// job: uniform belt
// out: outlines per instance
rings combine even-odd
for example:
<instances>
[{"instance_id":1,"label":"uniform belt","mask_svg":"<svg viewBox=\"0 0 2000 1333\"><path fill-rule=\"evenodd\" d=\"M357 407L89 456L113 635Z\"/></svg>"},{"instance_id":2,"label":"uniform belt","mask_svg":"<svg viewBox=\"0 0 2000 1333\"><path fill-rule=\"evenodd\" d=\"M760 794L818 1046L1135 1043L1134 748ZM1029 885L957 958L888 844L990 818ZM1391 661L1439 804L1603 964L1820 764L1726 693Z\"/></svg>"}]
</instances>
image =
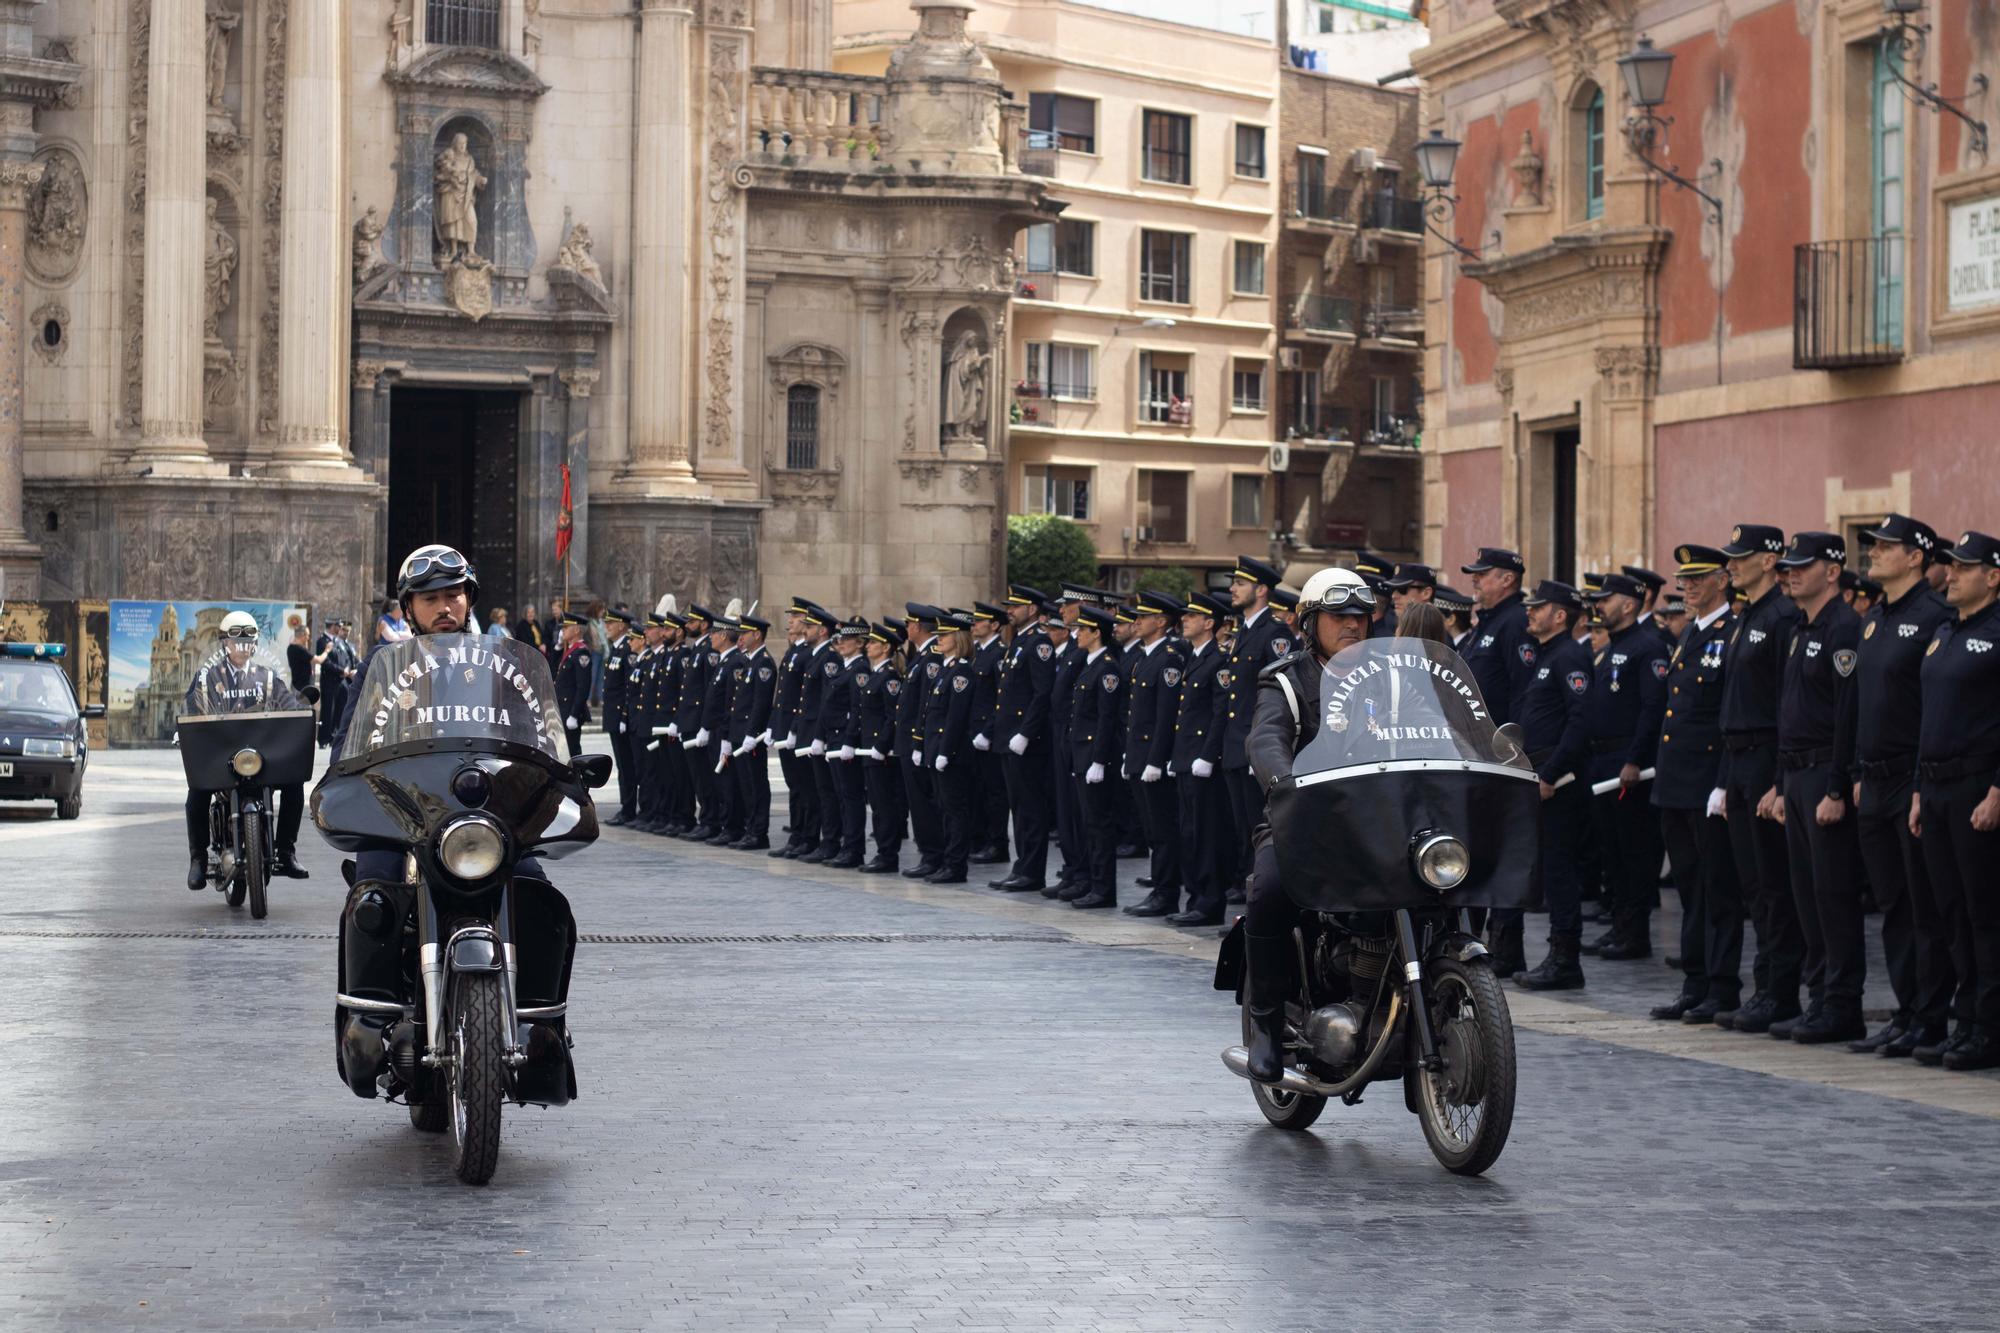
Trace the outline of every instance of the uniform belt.
<instances>
[{"instance_id":1,"label":"uniform belt","mask_svg":"<svg viewBox=\"0 0 2000 1333\"><path fill-rule=\"evenodd\" d=\"M1917 767L1920 778L1929 781L1947 781L1978 773L1993 773L2000 765L2000 755L1988 754L1949 760L1919 763Z\"/></svg>"},{"instance_id":2,"label":"uniform belt","mask_svg":"<svg viewBox=\"0 0 2000 1333\"><path fill-rule=\"evenodd\" d=\"M1760 749L1775 743L1777 736L1776 729L1759 729L1728 732L1723 732L1722 739L1724 748L1732 752L1737 752Z\"/></svg>"},{"instance_id":3,"label":"uniform belt","mask_svg":"<svg viewBox=\"0 0 2000 1333\"><path fill-rule=\"evenodd\" d=\"M1789 770L1804 769L1831 762L1834 756L1834 748L1829 746L1806 749L1780 750L1778 758L1780 767Z\"/></svg>"},{"instance_id":4,"label":"uniform belt","mask_svg":"<svg viewBox=\"0 0 2000 1333\"><path fill-rule=\"evenodd\" d=\"M1912 776L1916 767L1914 759L1909 757L1895 759L1875 761L1857 761L1854 765L1855 772L1861 777L1877 781L1903 781Z\"/></svg>"}]
</instances>

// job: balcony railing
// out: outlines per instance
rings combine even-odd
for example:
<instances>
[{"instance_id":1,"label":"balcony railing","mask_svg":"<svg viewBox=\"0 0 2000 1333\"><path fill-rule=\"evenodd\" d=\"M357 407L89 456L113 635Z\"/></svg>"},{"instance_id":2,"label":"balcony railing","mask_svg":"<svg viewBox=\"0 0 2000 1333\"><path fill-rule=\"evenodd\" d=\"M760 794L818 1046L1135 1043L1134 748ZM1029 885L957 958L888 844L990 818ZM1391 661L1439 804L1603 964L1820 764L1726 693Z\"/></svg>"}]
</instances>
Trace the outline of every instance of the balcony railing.
<instances>
[{"instance_id":1,"label":"balcony railing","mask_svg":"<svg viewBox=\"0 0 2000 1333\"><path fill-rule=\"evenodd\" d=\"M1372 339L1413 340L1422 334L1422 312L1413 307L1395 305L1373 304L1368 307L1362 321L1363 335Z\"/></svg>"},{"instance_id":2,"label":"balcony railing","mask_svg":"<svg viewBox=\"0 0 2000 1333\"><path fill-rule=\"evenodd\" d=\"M1057 173L1061 148L1056 131L1027 129L1021 132L1019 150L1017 155L1018 167L1022 174L1040 177L1054 177Z\"/></svg>"},{"instance_id":3,"label":"balcony railing","mask_svg":"<svg viewBox=\"0 0 2000 1333\"><path fill-rule=\"evenodd\" d=\"M1311 440L1352 441L1354 412L1346 406L1293 403L1287 425L1290 434L1297 438Z\"/></svg>"},{"instance_id":4,"label":"balcony railing","mask_svg":"<svg viewBox=\"0 0 2000 1333\"><path fill-rule=\"evenodd\" d=\"M1833 370L1895 363L1903 358L1903 312L1904 264L1903 237L1892 235L1801 244L1795 247L1794 368Z\"/></svg>"},{"instance_id":5,"label":"balcony railing","mask_svg":"<svg viewBox=\"0 0 2000 1333\"><path fill-rule=\"evenodd\" d=\"M1356 330L1354 301L1348 299L1303 293L1296 300L1289 315L1290 327L1312 333L1353 335Z\"/></svg>"},{"instance_id":6,"label":"balcony railing","mask_svg":"<svg viewBox=\"0 0 2000 1333\"><path fill-rule=\"evenodd\" d=\"M887 86L883 78L758 67L752 73L748 107L747 152L753 161L831 170L849 170L870 167L888 145L880 129Z\"/></svg>"},{"instance_id":7,"label":"balcony railing","mask_svg":"<svg viewBox=\"0 0 2000 1333\"><path fill-rule=\"evenodd\" d=\"M1352 190L1346 187L1329 187L1322 183L1300 178L1295 181L1293 196L1295 218L1321 223L1351 222Z\"/></svg>"},{"instance_id":8,"label":"balcony railing","mask_svg":"<svg viewBox=\"0 0 2000 1333\"><path fill-rule=\"evenodd\" d=\"M1398 196L1392 191L1383 190L1371 193L1363 199L1361 227L1407 233L1421 233L1424 228L1424 214L1422 201Z\"/></svg>"}]
</instances>

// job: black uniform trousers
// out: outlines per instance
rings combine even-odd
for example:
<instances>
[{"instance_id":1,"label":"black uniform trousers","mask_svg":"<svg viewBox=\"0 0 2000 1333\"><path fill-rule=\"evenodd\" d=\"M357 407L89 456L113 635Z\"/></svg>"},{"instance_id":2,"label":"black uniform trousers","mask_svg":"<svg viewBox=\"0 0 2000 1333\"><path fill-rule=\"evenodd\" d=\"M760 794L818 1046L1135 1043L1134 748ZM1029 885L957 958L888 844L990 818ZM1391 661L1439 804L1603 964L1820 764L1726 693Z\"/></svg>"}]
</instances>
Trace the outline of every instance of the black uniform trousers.
<instances>
[{"instance_id":1,"label":"black uniform trousers","mask_svg":"<svg viewBox=\"0 0 2000 1333\"><path fill-rule=\"evenodd\" d=\"M761 746L732 755L726 774L734 777L736 786L738 819L743 837L761 843L768 843L771 792L766 751Z\"/></svg>"},{"instance_id":2,"label":"black uniform trousers","mask_svg":"<svg viewBox=\"0 0 2000 1333\"><path fill-rule=\"evenodd\" d=\"M1738 880L1758 945L1751 969L1754 989L1786 1009L1797 1003L1804 946L1791 894L1785 831L1777 822L1756 817L1755 806L1772 784L1775 773L1775 747L1732 752L1726 792L1727 825Z\"/></svg>"},{"instance_id":3,"label":"black uniform trousers","mask_svg":"<svg viewBox=\"0 0 2000 1333\"><path fill-rule=\"evenodd\" d=\"M1078 805L1083 857L1081 874L1093 894L1102 893L1116 897L1116 854L1120 838L1118 826L1116 793L1123 783L1108 771L1103 780L1094 784L1086 781L1083 772L1073 778Z\"/></svg>"},{"instance_id":4,"label":"black uniform trousers","mask_svg":"<svg viewBox=\"0 0 2000 1333\"><path fill-rule=\"evenodd\" d=\"M895 760L856 759L855 764L861 769L872 820L877 857L888 862L897 862L904 833L904 823L902 778Z\"/></svg>"},{"instance_id":5,"label":"black uniform trousers","mask_svg":"<svg viewBox=\"0 0 2000 1333\"><path fill-rule=\"evenodd\" d=\"M1743 948L1743 906L1725 820L1707 815L1705 810L1663 809L1659 812L1662 834L1682 912L1679 952L1682 961L1683 993L1699 1001L1713 998L1724 1009L1735 1008L1741 999L1741 964Z\"/></svg>"},{"instance_id":6,"label":"black uniform trousers","mask_svg":"<svg viewBox=\"0 0 2000 1333\"><path fill-rule=\"evenodd\" d=\"M697 790L695 773L697 766L690 761L689 753L678 739L661 737L661 752L666 758L668 776L670 820L676 825L686 828L693 828L697 822Z\"/></svg>"},{"instance_id":7,"label":"black uniform trousers","mask_svg":"<svg viewBox=\"0 0 2000 1333\"><path fill-rule=\"evenodd\" d=\"M1921 846L1936 896L1959 987L1953 1011L1961 1023L1971 1021L1992 1032L2000 1032L2000 896L1994 889L1995 866L2000 866L2000 831L1981 833L1971 827L1970 815L1992 785L1990 765L1982 772L1949 779L1921 778Z\"/></svg>"},{"instance_id":8,"label":"black uniform trousers","mask_svg":"<svg viewBox=\"0 0 2000 1333\"><path fill-rule=\"evenodd\" d=\"M1180 871L1187 895L1187 911L1220 911L1224 904L1230 823L1226 796L1217 773L1203 779L1183 772L1174 779Z\"/></svg>"},{"instance_id":9,"label":"black uniform trousers","mask_svg":"<svg viewBox=\"0 0 2000 1333\"><path fill-rule=\"evenodd\" d=\"M668 790L666 751L669 747L664 738L652 736L647 730L634 734L635 753L641 765L637 809L640 822L665 821L671 811ZM656 742L657 747L647 749Z\"/></svg>"},{"instance_id":10,"label":"black uniform trousers","mask_svg":"<svg viewBox=\"0 0 2000 1333\"><path fill-rule=\"evenodd\" d=\"M1263 794L1251 769L1246 767L1222 769L1219 775L1227 789L1233 824L1228 839L1231 860L1226 885L1245 880L1252 870L1252 835L1256 827L1263 822L1264 803Z\"/></svg>"},{"instance_id":11,"label":"black uniform trousers","mask_svg":"<svg viewBox=\"0 0 2000 1333\"><path fill-rule=\"evenodd\" d=\"M1015 847L1017 854L1011 874L1030 880L1038 885L1045 883L1048 843L1051 818L1051 796L1044 758L1031 751L1017 756L1010 752L1002 757L1008 800L1013 810Z\"/></svg>"},{"instance_id":12,"label":"black uniform trousers","mask_svg":"<svg viewBox=\"0 0 2000 1333\"><path fill-rule=\"evenodd\" d=\"M858 756L850 760L831 759L829 765L841 803L839 855L842 859L857 860L863 857L865 848L867 809L866 779L861 767L868 761Z\"/></svg>"},{"instance_id":13,"label":"black uniform trousers","mask_svg":"<svg viewBox=\"0 0 2000 1333\"><path fill-rule=\"evenodd\" d=\"M933 771L907 757L898 757L913 838L923 862L935 866L942 854L945 837Z\"/></svg>"},{"instance_id":14,"label":"black uniform trousers","mask_svg":"<svg viewBox=\"0 0 2000 1333\"><path fill-rule=\"evenodd\" d=\"M841 839L842 817L841 797L834 770L838 762L829 760L825 755L813 756L808 754L805 761L811 769L817 792L818 827L816 833L815 846L827 859L838 855Z\"/></svg>"},{"instance_id":15,"label":"black uniform trousers","mask_svg":"<svg viewBox=\"0 0 2000 1333\"><path fill-rule=\"evenodd\" d=\"M277 813L273 835L273 845L276 852L288 854L295 851L304 808L303 783L281 787L276 790ZM214 793L190 791L185 801L185 816L188 845L191 856L205 855L209 845L209 809Z\"/></svg>"},{"instance_id":16,"label":"black uniform trousers","mask_svg":"<svg viewBox=\"0 0 2000 1333\"><path fill-rule=\"evenodd\" d=\"M1820 799L1828 793L1830 765L1822 763L1784 769L1783 790L1786 815L1785 829L1793 897L1804 945L1803 979L1812 1000L1859 1011L1866 971L1865 920L1861 905L1860 854L1851 808L1844 807L1844 817L1834 825L1822 826L1815 816Z\"/></svg>"},{"instance_id":17,"label":"black uniform trousers","mask_svg":"<svg viewBox=\"0 0 2000 1333\"><path fill-rule=\"evenodd\" d=\"M974 840L978 849L989 849L1004 857L1009 847L1008 823L1010 794L1004 766L1004 741L996 741L988 751L973 751L970 762L976 786L978 828Z\"/></svg>"},{"instance_id":18,"label":"black uniform trousers","mask_svg":"<svg viewBox=\"0 0 2000 1333\"><path fill-rule=\"evenodd\" d=\"M1183 885L1181 838L1176 823L1178 816L1177 781L1164 775L1153 783L1142 782L1135 776L1131 783L1133 797L1141 812L1142 825L1150 849L1149 862L1153 892L1173 897L1177 905Z\"/></svg>"},{"instance_id":19,"label":"black uniform trousers","mask_svg":"<svg viewBox=\"0 0 2000 1333\"><path fill-rule=\"evenodd\" d=\"M1603 867L1610 924L1620 941L1650 949L1650 915L1656 901L1662 854L1658 819L1651 805L1651 781L1630 785L1590 799L1590 815L1604 859Z\"/></svg>"},{"instance_id":20,"label":"black uniform trousers","mask_svg":"<svg viewBox=\"0 0 2000 1333\"><path fill-rule=\"evenodd\" d=\"M1147 847L1147 832L1140 810L1140 804L1131 789L1136 782L1129 784L1119 777L1115 766L1108 766L1106 783L1111 789L1118 845L1138 847L1143 854Z\"/></svg>"},{"instance_id":21,"label":"black uniform trousers","mask_svg":"<svg viewBox=\"0 0 2000 1333\"><path fill-rule=\"evenodd\" d=\"M817 807L818 793L809 764L803 756L788 748L779 752L781 774L788 793L788 837L785 846L802 850L816 844L819 824Z\"/></svg>"},{"instance_id":22,"label":"black uniform trousers","mask_svg":"<svg viewBox=\"0 0 2000 1333\"><path fill-rule=\"evenodd\" d=\"M1578 859L1582 837L1591 817L1588 791L1581 782L1570 782L1539 804L1541 844L1541 891L1549 916L1550 939L1579 936L1581 929L1582 878Z\"/></svg>"},{"instance_id":23,"label":"black uniform trousers","mask_svg":"<svg viewBox=\"0 0 2000 1333\"><path fill-rule=\"evenodd\" d=\"M978 779L974 764L958 759L949 763L945 771L939 773L933 768L937 801L942 816L943 842L938 855L939 871L950 874L963 874L967 871L970 854L982 832L982 812L978 803L977 787Z\"/></svg>"},{"instance_id":24,"label":"black uniform trousers","mask_svg":"<svg viewBox=\"0 0 2000 1333\"><path fill-rule=\"evenodd\" d=\"M582 753L582 731L580 725L572 727L566 723L564 729L569 751L573 757Z\"/></svg>"},{"instance_id":25,"label":"black uniform trousers","mask_svg":"<svg viewBox=\"0 0 2000 1333\"><path fill-rule=\"evenodd\" d=\"M1076 788L1076 780L1070 770L1066 744L1059 743L1050 757L1047 775L1053 794L1055 836L1063 857L1063 867L1059 880L1072 883L1086 874L1087 854L1084 843L1081 808Z\"/></svg>"},{"instance_id":26,"label":"black uniform trousers","mask_svg":"<svg viewBox=\"0 0 2000 1333\"><path fill-rule=\"evenodd\" d=\"M638 766L634 756L633 738L628 731L620 729L630 725L619 721L612 721L607 724L617 777L620 813L628 820L634 817L639 786Z\"/></svg>"},{"instance_id":27,"label":"black uniform trousers","mask_svg":"<svg viewBox=\"0 0 2000 1333\"><path fill-rule=\"evenodd\" d=\"M679 747L692 796L691 804L695 814L694 824L711 834L719 829L721 812L716 795L712 763L712 744L690 749L684 739Z\"/></svg>"},{"instance_id":28,"label":"black uniform trousers","mask_svg":"<svg viewBox=\"0 0 2000 1333\"><path fill-rule=\"evenodd\" d=\"M1857 835L1870 889L1883 914L1882 933L1887 970L1897 1002L1896 1019L1926 1027L1942 1026L1950 1012L1956 975L1921 845L1909 832L1908 815L1914 776L1907 772L1897 777L1862 777L1862 799L1856 810Z\"/></svg>"}]
</instances>

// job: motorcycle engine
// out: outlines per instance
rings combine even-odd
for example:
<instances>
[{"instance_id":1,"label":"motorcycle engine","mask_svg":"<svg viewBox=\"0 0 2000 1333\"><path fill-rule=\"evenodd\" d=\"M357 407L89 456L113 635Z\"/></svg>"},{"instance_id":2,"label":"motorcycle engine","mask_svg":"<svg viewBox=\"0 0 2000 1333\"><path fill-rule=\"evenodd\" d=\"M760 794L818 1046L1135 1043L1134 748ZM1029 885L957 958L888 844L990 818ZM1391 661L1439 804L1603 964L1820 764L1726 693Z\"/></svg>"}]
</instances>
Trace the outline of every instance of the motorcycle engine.
<instances>
[{"instance_id":1,"label":"motorcycle engine","mask_svg":"<svg viewBox=\"0 0 2000 1333\"><path fill-rule=\"evenodd\" d=\"M1347 1003L1334 1003L1315 1009L1306 1018L1304 1030L1315 1061L1332 1069L1346 1069L1357 1060L1362 1049L1361 1036L1367 1021L1359 1006Z\"/></svg>"}]
</instances>

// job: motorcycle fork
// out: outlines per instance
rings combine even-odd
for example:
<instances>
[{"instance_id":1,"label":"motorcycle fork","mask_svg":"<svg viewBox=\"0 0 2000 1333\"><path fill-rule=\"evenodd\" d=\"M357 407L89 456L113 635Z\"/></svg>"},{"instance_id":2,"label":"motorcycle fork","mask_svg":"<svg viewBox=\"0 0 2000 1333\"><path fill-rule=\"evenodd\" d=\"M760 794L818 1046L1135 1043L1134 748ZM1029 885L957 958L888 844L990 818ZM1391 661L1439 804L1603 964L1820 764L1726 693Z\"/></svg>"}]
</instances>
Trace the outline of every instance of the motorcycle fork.
<instances>
[{"instance_id":1,"label":"motorcycle fork","mask_svg":"<svg viewBox=\"0 0 2000 1333\"><path fill-rule=\"evenodd\" d=\"M433 1068L445 1062L443 1039L447 1017L444 996L447 968L444 952L448 942L440 938L443 926L428 884L419 884L417 909L420 973L424 990L426 1051L422 1063ZM501 957L502 1013L501 1047L508 1066L517 1067L527 1059L518 1039L516 1005L517 962L513 919L514 897L511 883L502 888L491 926Z\"/></svg>"},{"instance_id":2,"label":"motorcycle fork","mask_svg":"<svg viewBox=\"0 0 2000 1333\"><path fill-rule=\"evenodd\" d=\"M1399 950L1403 956L1405 981L1413 1021L1418 1039L1421 1062L1426 1071L1435 1072L1442 1067L1422 985L1422 970L1412 917L1407 909L1397 909L1394 918Z\"/></svg>"}]
</instances>

